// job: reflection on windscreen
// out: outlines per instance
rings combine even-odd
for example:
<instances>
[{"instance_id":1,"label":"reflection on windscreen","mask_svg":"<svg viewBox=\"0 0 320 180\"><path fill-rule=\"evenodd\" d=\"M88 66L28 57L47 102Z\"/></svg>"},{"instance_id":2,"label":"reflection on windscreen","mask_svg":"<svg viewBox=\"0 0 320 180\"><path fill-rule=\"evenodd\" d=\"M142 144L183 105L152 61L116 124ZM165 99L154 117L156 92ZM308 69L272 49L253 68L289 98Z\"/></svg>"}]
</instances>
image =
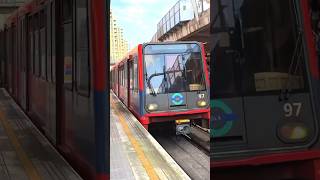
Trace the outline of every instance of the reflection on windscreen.
<instances>
[{"instance_id":1,"label":"reflection on windscreen","mask_svg":"<svg viewBox=\"0 0 320 180\"><path fill-rule=\"evenodd\" d=\"M259 92L266 92L284 90L304 90L305 84L304 62L301 36L296 18L294 1L290 0L213 0L214 14L212 14L213 23L212 26L214 49L211 53L214 57L214 68L213 72L214 80L213 93L216 95L228 95L253 94Z\"/></svg>"},{"instance_id":2,"label":"reflection on windscreen","mask_svg":"<svg viewBox=\"0 0 320 180\"><path fill-rule=\"evenodd\" d=\"M179 92L198 91L205 90L205 84L203 71L203 67L200 50L196 52L190 52L186 51L178 53L173 53L147 54L144 59L146 68L146 86L148 94L158 94Z\"/></svg>"}]
</instances>

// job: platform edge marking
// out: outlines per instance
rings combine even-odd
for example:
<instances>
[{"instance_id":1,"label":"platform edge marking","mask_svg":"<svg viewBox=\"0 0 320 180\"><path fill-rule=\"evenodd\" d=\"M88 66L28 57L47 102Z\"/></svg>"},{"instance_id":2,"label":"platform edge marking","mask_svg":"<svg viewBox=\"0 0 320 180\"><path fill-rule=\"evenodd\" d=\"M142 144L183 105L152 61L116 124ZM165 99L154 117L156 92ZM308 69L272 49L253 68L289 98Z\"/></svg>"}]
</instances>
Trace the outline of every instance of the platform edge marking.
<instances>
[{"instance_id":1,"label":"platform edge marking","mask_svg":"<svg viewBox=\"0 0 320 180\"><path fill-rule=\"evenodd\" d=\"M30 180L41 180L41 178L38 172L32 162L28 157L26 153L23 149L21 144L20 143L17 136L14 131L12 127L6 119L5 115L1 110L0 112L0 122L2 125L8 136L8 137L16 152L26 172L26 173Z\"/></svg>"}]
</instances>

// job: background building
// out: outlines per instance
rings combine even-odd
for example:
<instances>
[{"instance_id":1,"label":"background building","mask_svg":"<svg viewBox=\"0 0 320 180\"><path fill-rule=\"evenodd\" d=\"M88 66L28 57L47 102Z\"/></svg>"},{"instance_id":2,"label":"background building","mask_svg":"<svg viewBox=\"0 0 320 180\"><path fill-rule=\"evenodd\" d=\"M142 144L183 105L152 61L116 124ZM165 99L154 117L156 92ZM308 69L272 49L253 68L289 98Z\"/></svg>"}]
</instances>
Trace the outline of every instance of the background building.
<instances>
[{"instance_id":1,"label":"background building","mask_svg":"<svg viewBox=\"0 0 320 180\"><path fill-rule=\"evenodd\" d=\"M118 26L115 18L112 14L112 11L110 11L110 59L110 64L111 66L118 62L119 60L125 56L128 51L128 42L124 39L123 34L123 29L119 27Z\"/></svg>"}]
</instances>

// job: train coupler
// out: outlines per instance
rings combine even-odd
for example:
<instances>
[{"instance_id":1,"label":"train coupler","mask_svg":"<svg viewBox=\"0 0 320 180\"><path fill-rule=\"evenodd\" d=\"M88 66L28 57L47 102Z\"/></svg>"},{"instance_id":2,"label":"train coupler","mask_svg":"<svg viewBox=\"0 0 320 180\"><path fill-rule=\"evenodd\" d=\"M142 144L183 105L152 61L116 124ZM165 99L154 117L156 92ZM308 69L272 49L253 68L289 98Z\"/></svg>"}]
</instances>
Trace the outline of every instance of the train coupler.
<instances>
[{"instance_id":1,"label":"train coupler","mask_svg":"<svg viewBox=\"0 0 320 180\"><path fill-rule=\"evenodd\" d=\"M188 135L191 133L191 127L190 120L188 119L183 119L181 120L176 120L176 135L182 135L187 137L191 139Z\"/></svg>"}]
</instances>

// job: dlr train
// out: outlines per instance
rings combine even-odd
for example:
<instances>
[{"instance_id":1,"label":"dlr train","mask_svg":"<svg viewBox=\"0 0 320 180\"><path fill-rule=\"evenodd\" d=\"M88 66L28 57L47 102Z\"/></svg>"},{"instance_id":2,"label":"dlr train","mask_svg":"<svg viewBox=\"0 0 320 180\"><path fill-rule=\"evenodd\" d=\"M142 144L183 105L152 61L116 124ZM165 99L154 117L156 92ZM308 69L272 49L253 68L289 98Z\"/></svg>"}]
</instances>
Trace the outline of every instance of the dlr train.
<instances>
[{"instance_id":1,"label":"dlr train","mask_svg":"<svg viewBox=\"0 0 320 180\"><path fill-rule=\"evenodd\" d=\"M107 157L109 153L106 147L109 141L108 134L107 111L106 66L106 38L107 30L105 26L107 22L106 11L110 6L103 0L33 0L28 2L13 13L7 20L4 27L0 32L1 81L3 85L18 104L40 130L61 153L84 179L94 179L105 180L109 178L109 161Z\"/></svg>"},{"instance_id":2,"label":"dlr train","mask_svg":"<svg viewBox=\"0 0 320 180\"><path fill-rule=\"evenodd\" d=\"M309 0L211 0L211 22L210 26L212 47L211 52L212 59L211 68L212 81L211 94L211 177L217 180L236 179L320 179L319 169L320 165L320 96L319 65L312 27L312 14Z\"/></svg>"},{"instance_id":3,"label":"dlr train","mask_svg":"<svg viewBox=\"0 0 320 180\"><path fill-rule=\"evenodd\" d=\"M210 111L209 102L209 80L203 45L197 42L167 42L165 43L152 43L140 44L134 49L121 61L112 68L111 73L111 87L113 91L125 105L137 118L146 129L152 124L164 122L175 122L176 126L176 134L190 134L190 124L205 121L209 124Z\"/></svg>"}]
</instances>

